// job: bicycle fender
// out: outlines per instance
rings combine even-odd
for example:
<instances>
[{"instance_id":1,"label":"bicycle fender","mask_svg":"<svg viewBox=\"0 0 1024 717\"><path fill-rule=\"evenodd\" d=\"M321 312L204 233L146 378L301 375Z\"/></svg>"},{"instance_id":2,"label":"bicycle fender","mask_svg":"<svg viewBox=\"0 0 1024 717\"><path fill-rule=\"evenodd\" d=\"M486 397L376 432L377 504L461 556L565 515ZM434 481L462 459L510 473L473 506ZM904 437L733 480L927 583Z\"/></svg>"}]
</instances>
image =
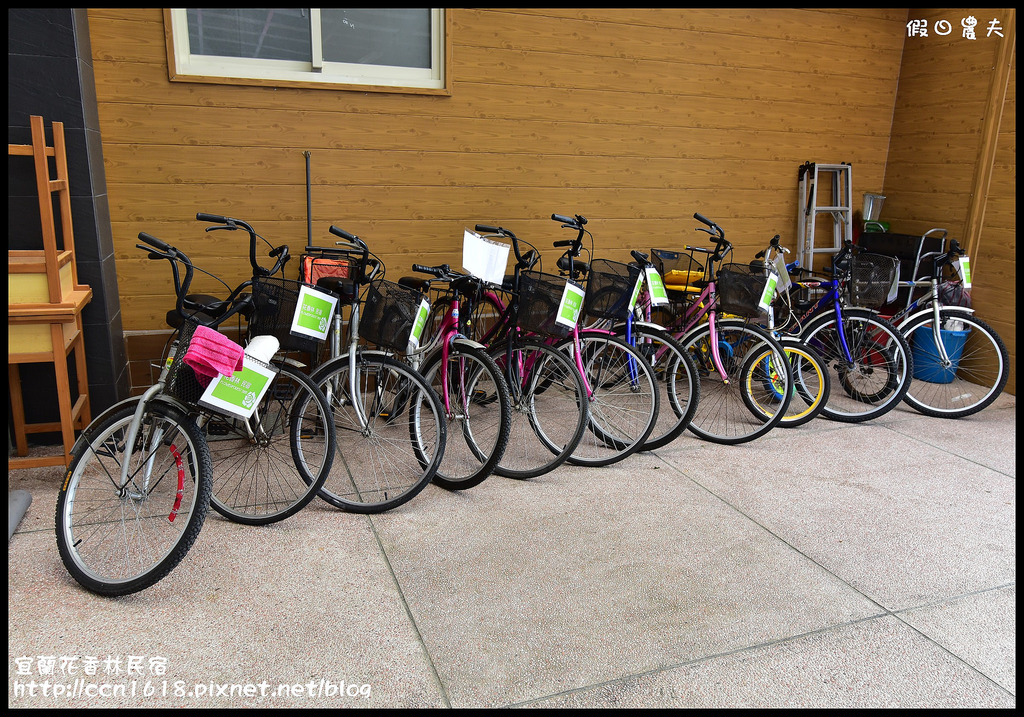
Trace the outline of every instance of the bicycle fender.
<instances>
[{"instance_id":1,"label":"bicycle fender","mask_svg":"<svg viewBox=\"0 0 1024 717\"><path fill-rule=\"evenodd\" d=\"M898 327L908 324L913 320L923 315L932 316L932 309L929 307L918 311L902 319L897 326ZM970 316L975 313L975 309L958 306L943 306L939 309L946 312L961 313Z\"/></svg>"},{"instance_id":2,"label":"bicycle fender","mask_svg":"<svg viewBox=\"0 0 1024 717\"><path fill-rule=\"evenodd\" d=\"M476 341L463 337L457 337L452 340L452 344L459 346L478 349L482 350L486 350L486 346Z\"/></svg>"}]
</instances>

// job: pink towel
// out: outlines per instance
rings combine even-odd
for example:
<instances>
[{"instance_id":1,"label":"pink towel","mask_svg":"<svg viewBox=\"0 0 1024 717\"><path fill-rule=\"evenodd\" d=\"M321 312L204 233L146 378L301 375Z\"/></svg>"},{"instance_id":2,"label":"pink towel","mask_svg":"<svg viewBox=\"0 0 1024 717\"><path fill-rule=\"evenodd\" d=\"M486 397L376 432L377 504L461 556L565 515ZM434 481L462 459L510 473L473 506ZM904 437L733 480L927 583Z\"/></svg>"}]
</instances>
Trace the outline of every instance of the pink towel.
<instances>
[{"instance_id":1,"label":"pink towel","mask_svg":"<svg viewBox=\"0 0 1024 717\"><path fill-rule=\"evenodd\" d=\"M243 367L244 351L242 347L214 330L204 326L197 326L183 360L195 371L198 382L205 387L219 374L230 375Z\"/></svg>"}]
</instances>

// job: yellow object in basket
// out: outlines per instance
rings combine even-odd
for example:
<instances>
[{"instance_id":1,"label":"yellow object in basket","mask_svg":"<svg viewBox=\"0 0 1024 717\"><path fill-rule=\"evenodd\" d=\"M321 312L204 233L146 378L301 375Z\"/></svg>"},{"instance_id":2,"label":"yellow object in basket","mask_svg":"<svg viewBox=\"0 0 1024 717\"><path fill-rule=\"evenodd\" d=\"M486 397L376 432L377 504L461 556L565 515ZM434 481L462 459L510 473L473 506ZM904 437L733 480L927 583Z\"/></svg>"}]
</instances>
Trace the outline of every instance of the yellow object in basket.
<instances>
[{"instance_id":1,"label":"yellow object in basket","mask_svg":"<svg viewBox=\"0 0 1024 717\"><path fill-rule=\"evenodd\" d=\"M664 275L663 279L667 289L678 291L699 292L701 289L693 284L696 282L702 281L704 277L704 272L691 270L687 271L671 270Z\"/></svg>"}]
</instances>

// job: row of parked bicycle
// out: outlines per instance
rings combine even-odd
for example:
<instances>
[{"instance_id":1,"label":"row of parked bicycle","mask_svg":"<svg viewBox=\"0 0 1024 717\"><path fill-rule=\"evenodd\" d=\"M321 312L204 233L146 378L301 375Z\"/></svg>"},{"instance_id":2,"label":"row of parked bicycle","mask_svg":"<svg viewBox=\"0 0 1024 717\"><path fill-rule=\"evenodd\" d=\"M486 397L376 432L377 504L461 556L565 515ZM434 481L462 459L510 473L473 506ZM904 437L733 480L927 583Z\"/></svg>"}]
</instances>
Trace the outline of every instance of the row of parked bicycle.
<instances>
[{"instance_id":1,"label":"row of parked bicycle","mask_svg":"<svg viewBox=\"0 0 1024 717\"><path fill-rule=\"evenodd\" d=\"M687 430L700 439L728 445L752 441L778 426L796 427L818 416L851 423L880 417L903 401L926 415L956 418L977 412L994 401L1006 383L1007 351L1000 337L967 307L943 304L944 289L969 286L953 269L967 264L956 241L929 257L927 275L899 283L895 259L847 245L834 256L828 277L813 277L786 260L777 235L751 262L731 262L733 249L720 225L695 213L714 245L631 251L626 263L596 256L584 216L551 215L575 236L553 243L564 250L553 270L545 271L539 250L506 228L481 224L465 234L465 273L446 266L412 266L415 275L389 281L384 264L359 237L331 225L335 245L305 248L297 279L284 278L288 246L271 247L269 269L257 260L259 234L243 220L200 213L209 230L247 231L252 277L220 297L190 291L197 268L183 251L143 232L138 236L151 259L169 261L177 299L166 320L173 330L157 382L145 392L109 408L82 432L55 507L57 542L62 561L81 586L102 595L124 595L153 585L179 564L198 536L209 507L235 522L262 526L288 518L317 497L348 512L379 513L411 501L430 481L447 489L469 489L492 475L523 479L544 475L564 463L601 467L667 445ZM887 317L879 312L899 286L911 289L906 304ZM244 347L225 338L228 323L237 324Z\"/></svg>"}]
</instances>

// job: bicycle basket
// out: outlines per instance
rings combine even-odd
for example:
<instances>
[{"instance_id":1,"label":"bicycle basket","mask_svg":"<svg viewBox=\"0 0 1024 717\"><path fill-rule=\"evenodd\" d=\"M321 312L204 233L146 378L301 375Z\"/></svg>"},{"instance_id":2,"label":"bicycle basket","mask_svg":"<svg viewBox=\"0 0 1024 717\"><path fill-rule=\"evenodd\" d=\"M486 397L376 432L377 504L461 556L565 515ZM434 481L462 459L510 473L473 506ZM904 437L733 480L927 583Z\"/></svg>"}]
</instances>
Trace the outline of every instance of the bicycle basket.
<instances>
[{"instance_id":1,"label":"bicycle basket","mask_svg":"<svg viewBox=\"0 0 1024 717\"><path fill-rule=\"evenodd\" d=\"M307 353L317 351L319 340L306 336L298 336L291 333L292 320L298 303L299 292L303 283L276 277L254 277L252 283L253 309L248 328L248 339L261 335L272 335L279 340L281 350L303 352Z\"/></svg>"},{"instance_id":2,"label":"bicycle basket","mask_svg":"<svg viewBox=\"0 0 1024 717\"><path fill-rule=\"evenodd\" d=\"M868 308L878 308L884 305L897 275L898 267L897 259L885 255L862 252L851 257L849 278L845 287L850 305Z\"/></svg>"},{"instance_id":3,"label":"bicycle basket","mask_svg":"<svg viewBox=\"0 0 1024 717\"><path fill-rule=\"evenodd\" d=\"M603 259L591 260L584 302L584 313L592 319L625 319L628 314L628 305L640 274L640 267Z\"/></svg>"},{"instance_id":4,"label":"bicycle basket","mask_svg":"<svg viewBox=\"0 0 1024 717\"><path fill-rule=\"evenodd\" d=\"M722 265L719 269L716 281L716 291L718 299L718 310L724 313L732 314L748 318L760 318L766 313L760 308L759 303L767 281L767 277L763 270L754 270L747 264L732 263Z\"/></svg>"},{"instance_id":5,"label":"bicycle basket","mask_svg":"<svg viewBox=\"0 0 1024 717\"><path fill-rule=\"evenodd\" d=\"M403 352L407 350L411 333L423 295L417 290L378 278L369 285L359 322L359 334L367 341L378 346Z\"/></svg>"},{"instance_id":6,"label":"bicycle basket","mask_svg":"<svg viewBox=\"0 0 1024 717\"><path fill-rule=\"evenodd\" d=\"M194 322L186 319L179 329L176 352L169 368L164 387L163 392L171 397L192 408L196 408L200 397L204 392L204 388L199 382L193 369L184 360L192 337L198 325Z\"/></svg>"},{"instance_id":7,"label":"bicycle basket","mask_svg":"<svg viewBox=\"0 0 1024 717\"><path fill-rule=\"evenodd\" d=\"M300 258L300 280L304 283L315 286L321 278L335 277L340 278L353 278L353 260L346 254L335 252L313 252L304 253Z\"/></svg>"},{"instance_id":8,"label":"bicycle basket","mask_svg":"<svg viewBox=\"0 0 1024 717\"><path fill-rule=\"evenodd\" d=\"M674 286L693 285L697 282L703 280L705 275L705 267L690 255L667 250L651 249L651 261L660 274L666 286L672 285Z\"/></svg>"},{"instance_id":9,"label":"bicycle basket","mask_svg":"<svg viewBox=\"0 0 1024 717\"><path fill-rule=\"evenodd\" d=\"M558 310L566 284L566 278L535 271L522 271L520 275L518 325L522 331L541 334L558 338L567 336L572 328L556 322Z\"/></svg>"}]
</instances>

